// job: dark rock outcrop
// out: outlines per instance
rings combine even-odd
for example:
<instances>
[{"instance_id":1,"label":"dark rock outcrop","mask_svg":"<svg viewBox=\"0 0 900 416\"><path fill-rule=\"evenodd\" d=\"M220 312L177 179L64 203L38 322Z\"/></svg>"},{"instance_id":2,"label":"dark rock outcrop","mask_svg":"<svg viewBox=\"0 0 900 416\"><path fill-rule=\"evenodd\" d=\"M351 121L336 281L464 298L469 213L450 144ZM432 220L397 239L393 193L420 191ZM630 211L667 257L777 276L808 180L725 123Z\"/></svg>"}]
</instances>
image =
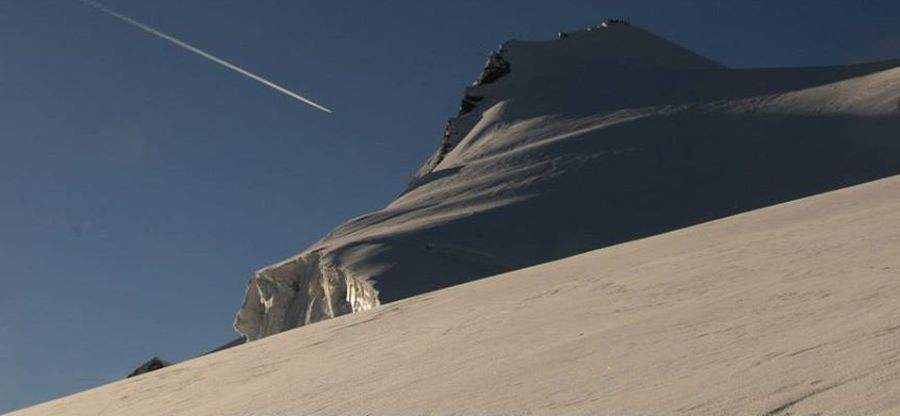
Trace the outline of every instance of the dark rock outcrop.
<instances>
[{"instance_id":1,"label":"dark rock outcrop","mask_svg":"<svg viewBox=\"0 0 900 416\"><path fill-rule=\"evenodd\" d=\"M503 57L499 51L496 51L491 53L482 72L475 81L475 85L489 84L494 82L510 72L510 63Z\"/></svg>"},{"instance_id":2,"label":"dark rock outcrop","mask_svg":"<svg viewBox=\"0 0 900 416\"><path fill-rule=\"evenodd\" d=\"M130 373L126 378L129 378L161 369L162 368L172 365L172 363L161 359L157 357L153 357Z\"/></svg>"}]
</instances>

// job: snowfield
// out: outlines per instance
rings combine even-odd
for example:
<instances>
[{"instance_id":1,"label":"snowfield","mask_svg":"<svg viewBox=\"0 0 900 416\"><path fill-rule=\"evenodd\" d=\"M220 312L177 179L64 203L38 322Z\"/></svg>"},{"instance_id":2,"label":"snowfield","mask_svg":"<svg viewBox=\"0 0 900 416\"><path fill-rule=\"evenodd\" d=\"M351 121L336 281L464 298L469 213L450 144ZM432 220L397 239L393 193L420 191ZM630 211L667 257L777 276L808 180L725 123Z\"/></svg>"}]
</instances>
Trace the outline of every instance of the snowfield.
<instances>
[{"instance_id":1,"label":"snowfield","mask_svg":"<svg viewBox=\"0 0 900 416\"><path fill-rule=\"evenodd\" d=\"M449 121L443 142L399 197L386 208L348 221L296 256L258 271L250 282L234 327L251 340L391 301L778 203L900 173L900 61L818 68L729 69L634 26L613 23L604 28L570 33L560 40L537 42L509 41L492 55L478 83L466 89L459 116Z\"/></svg>"},{"instance_id":2,"label":"snowfield","mask_svg":"<svg viewBox=\"0 0 900 416\"><path fill-rule=\"evenodd\" d=\"M198 416L562 414L644 415L655 414L800 415L867 415L900 413L900 190L900 176L893 177L747 213L426 294L297 329L14 413L18 416L186 415Z\"/></svg>"}]
</instances>

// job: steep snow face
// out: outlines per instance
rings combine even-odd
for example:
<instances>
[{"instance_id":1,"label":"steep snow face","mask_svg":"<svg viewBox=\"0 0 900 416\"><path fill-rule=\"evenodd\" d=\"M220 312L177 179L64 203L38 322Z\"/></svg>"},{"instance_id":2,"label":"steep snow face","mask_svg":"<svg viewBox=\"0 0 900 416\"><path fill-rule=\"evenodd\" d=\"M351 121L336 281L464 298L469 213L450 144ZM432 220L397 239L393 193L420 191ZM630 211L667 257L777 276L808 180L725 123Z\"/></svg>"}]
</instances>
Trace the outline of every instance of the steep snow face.
<instances>
[{"instance_id":1,"label":"steep snow face","mask_svg":"<svg viewBox=\"0 0 900 416\"><path fill-rule=\"evenodd\" d=\"M450 120L446 127L443 143L416 174L412 183L432 170L471 128L479 118L471 116L465 118L475 107L488 108L500 99L512 99L530 91L544 95L532 100L548 104L554 89L572 88L579 89L602 81L604 75L611 81L621 77L623 71L650 71L684 69L723 68L719 64L639 28L613 20L590 30L560 33L560 39L549 41L508 41L490 55L483 71L464 95L457 118ZM608 105L621 106L623 97L605 97ZM504 77L501 87L484 87L497 81ZM545 106L539 105L533 108L538 115ZM511 67L511 61L515 61L515 72ZM572 94L557 94L566 98Z\"/></svg>"},{"instance_id":2,"label":"steep snow face","mask_svg":"<svg viewBox=\"0 0 900 416\"><path fill-rule=\"evenodd\" d=\"M234 327L251 340L310 323L428 291L824 191L900 173L900 72L897 61L827 68L729 69L631 25L609 24L605 27L570 34L546 43L513 41L502 45L487 67L506 67L467 89L458 117L451 119L441 146L415 176L404 193L384 209L354 219L338 227L298 256L258 271L251 280Z\"/></svg>"}]
</instances>

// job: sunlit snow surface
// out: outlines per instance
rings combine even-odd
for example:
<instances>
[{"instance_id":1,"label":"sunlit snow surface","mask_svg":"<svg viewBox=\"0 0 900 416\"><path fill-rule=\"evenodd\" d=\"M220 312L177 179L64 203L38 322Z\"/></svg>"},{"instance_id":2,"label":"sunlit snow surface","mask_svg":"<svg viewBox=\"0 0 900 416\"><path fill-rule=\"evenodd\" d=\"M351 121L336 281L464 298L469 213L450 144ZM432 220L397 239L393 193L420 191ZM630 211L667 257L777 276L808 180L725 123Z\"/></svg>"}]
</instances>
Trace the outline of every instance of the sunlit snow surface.
<instances>
[{"instance_id":1,"label":"sunlit snow surface","mask_svg":"<svg viewBox=\"0 0 900 416\"><path fill-rule=\"evenodd\" d=\"M510 72L493 82L467 88L466 95L479 98L474 109L451 120L443 145L414 177L408 189L385 209L347 221L297 256L261 270L252 277L234 327L253 340L299 326L372 307L390 301L777 203L900 173L900 72L897 61L822 68L728 69L634 26L613 24L605 28L573 33L559 40L539 42L509 41L498 51L510 65Z\"/></svg>"},{"instance_id":2,"label":"sunlit snow surface","mask_svg":"<svg viewBox=\"0 0 900 416\"><path fill-rule=\"evenodd\" d=\"M14 416L124 416L481 415L900 415L900 321L900 175L887 179L758 210L449 288L286 332L27 409Z\"/></svg>"}]
</instances>

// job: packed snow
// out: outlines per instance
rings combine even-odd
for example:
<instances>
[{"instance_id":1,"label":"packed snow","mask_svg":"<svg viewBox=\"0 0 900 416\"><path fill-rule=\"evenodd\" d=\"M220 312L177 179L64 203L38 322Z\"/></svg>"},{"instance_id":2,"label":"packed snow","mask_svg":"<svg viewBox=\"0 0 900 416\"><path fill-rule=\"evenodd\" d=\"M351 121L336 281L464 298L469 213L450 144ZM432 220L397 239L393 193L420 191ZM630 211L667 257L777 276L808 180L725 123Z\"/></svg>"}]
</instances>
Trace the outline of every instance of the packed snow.
<instances>
[{"instance_id":1,"label":"packed snow","mask_svg":"<svg viewBox=\"0 0 900 416\"><path fill-rule=\"evenodd\" d=\"M900 413L900 322L900 176L894 177L747 213L426 294L294 330L14 413L18 416L136 416L443 415L501 414L506 415L698 415L871 415Z\"/></svg>"},{"instance_id":2,"label":"packed snow","mask_svg":"<svg viewBox=\"0 0 900 416\"><path fill-rule=\"evenodd\" d=\"M634 26L613 21L593 30L565 33L557 40L538 42L509 41L492 55L474 85L466 89L458 116L449 121L442 144L411 181L408 189L385 209L347 221L297 256L258 271L250 281L234 327L251 340L340 315L374 308L379 304L797 198L900 173L900 61L818 68L730 69Z\"/></svg>"}]
</instances>

